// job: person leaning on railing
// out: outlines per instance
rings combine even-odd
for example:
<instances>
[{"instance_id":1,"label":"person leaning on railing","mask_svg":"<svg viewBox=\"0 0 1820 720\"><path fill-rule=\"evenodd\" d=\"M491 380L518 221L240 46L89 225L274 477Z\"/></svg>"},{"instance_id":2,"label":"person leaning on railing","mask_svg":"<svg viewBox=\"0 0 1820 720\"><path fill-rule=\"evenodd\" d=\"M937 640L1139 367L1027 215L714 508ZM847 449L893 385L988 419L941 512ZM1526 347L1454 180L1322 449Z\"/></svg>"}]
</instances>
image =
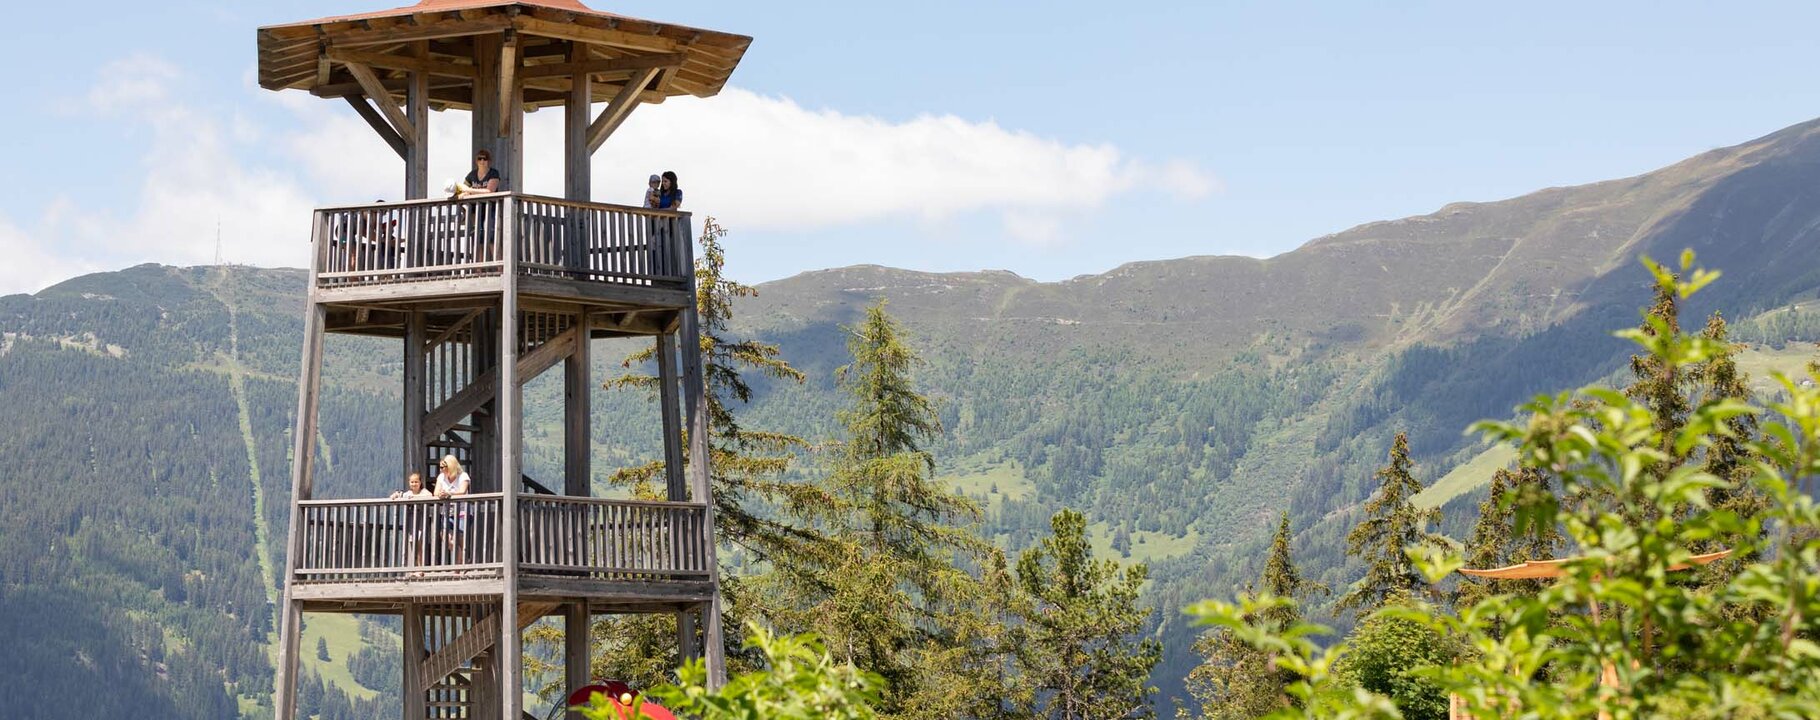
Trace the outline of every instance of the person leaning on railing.
<instances>
[{"instance_id":1,"label":"person leaning on railing","mask_svg":"<svg viewBox=\"0 0 1820 720\"><path fill-rule=\"evenodd\" d=\"M475 153L474 167L454 189L454 199L461 199L473 195L502 192L505 188L502 176L497 169L491 166L491 158L489 150L481 149ZM476 241L481 261L490 261L499 257L497 253L493 214L484 202L472 208L472 234ZM464 208L464 212L468 212L470 208Z\"/></svg>"},{"instance_id":2,"label":"person leaning on railing","mask_svg":"<svg viewBox=\"0 0 1820 720\"><path fill-rule=\"evenodd\" d=\"M470 491L470 478L454 455L445 455L440 464L441 470L436 481L434 497L445 500L468 495ZM463 564L464 537L467 528L468 512L467 503L453 503L445 509L445 540L450 548L452 564Z\"/></svg>"},{"instance_id":3,"label":"person leaning on railing","mask_svg":"<svg viewBox=\"0 0 1820 720\"><path fill-rule=\"evenodd\" d=\"M424 530L421 514L413 511L421 508L408 509L403 513L406 518L404 522L406 541L411 547L415 565L423 566L425 550L423 544ZM406 490L392 492L387 498L391 500L428 500L436 498L435 493L425 487L420 473L409 473ZM412 573L414 577L422 573Z\"/></svg>"}]
</instances>

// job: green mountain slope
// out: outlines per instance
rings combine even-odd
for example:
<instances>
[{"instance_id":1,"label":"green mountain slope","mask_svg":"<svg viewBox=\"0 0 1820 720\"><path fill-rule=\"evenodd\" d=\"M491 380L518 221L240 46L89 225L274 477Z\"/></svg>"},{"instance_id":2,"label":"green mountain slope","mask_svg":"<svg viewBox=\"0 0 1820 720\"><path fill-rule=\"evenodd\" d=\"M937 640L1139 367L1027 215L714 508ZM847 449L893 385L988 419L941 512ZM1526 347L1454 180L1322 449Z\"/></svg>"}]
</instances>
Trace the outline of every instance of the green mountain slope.
<instances>
[{"instance_id":1,"label":"green mountain slope","mask_svg":"<svg viewBox=\"0 0 1820 720\"><path fill-rule=\"evenodd\" d=\"M1633 323L1645 293L1637 255L1671 258L1689 246L1728 277L1691 312L1756 318L1739 329L1781 363L1820 336L1812 308L1778 309L1813 298L1820 279L1820 127L1809 123L1634 178L1544 191L1502 202L1451 205L1432 215L1360 226L1267 260L1212 256L1130 264L1104 274L1045 284L1002 272L932 274L867 266L818 271L767 284L738 310L738 330L775 341L812 380L802 387L761 384L747 422L824 439L833 425L832 370L845 362L841 326L883 296L929 361L919 380L942 404L947 435L935 451L950 480L991 508L982 530L1009 548L1023 548L1062 504L1088 510L1099 549L1154 564L1149 591L1169 653L1157 679L1167 695L1179 688L1189 636L1176 611L1192 599L1227 593L1253 575L1277 511L1290 510L1307 572L1336 587L1351 579L1340 540L1394 429L1408 428L1426 483L1478 457L1483 449L1459 433L1471 419L1505 415L1524 398L1612 376L1627 350L1607 330ZM12 428L0 445L0 643L0 717L82 718L130 707L141 718L259 715L271 682L269 583L256 551L263 536L272 567L284 561L269 539L283 537L304 275L294 270L140 267L74 279L34 295L0 297L0 417ZM324 495L373 495L394 484L400 349L379 340L331 338L320 448ZM601 473L658 455L647 397L600 392L594 448ZM311 671L357 699L372 696L387 661L349 657L388 642L382 627L320 627L333 660ZM527 388L527 472L553 478L559 465L555 384L545 377ZM1457 525L1478 497L1470 469L1434 495ZM617 371L623 343L597 348L601 374Z\"/></svg>"}]
</instances>

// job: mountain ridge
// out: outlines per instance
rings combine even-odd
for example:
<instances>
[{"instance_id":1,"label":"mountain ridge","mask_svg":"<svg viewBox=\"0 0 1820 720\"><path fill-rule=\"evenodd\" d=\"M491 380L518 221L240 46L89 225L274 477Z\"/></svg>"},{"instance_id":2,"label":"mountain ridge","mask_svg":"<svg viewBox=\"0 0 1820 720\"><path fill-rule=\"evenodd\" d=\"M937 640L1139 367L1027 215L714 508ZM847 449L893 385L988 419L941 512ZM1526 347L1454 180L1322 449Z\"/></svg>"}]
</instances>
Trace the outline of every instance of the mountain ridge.
<instances>
[{"instance_id":1,"label":"mountain ridge","mask_svg":"<svg viewBox=\"0 0 1820 720\"><path fill-rule=\"evenodd\" d=\"M1525 398L1614 377L1629 350L1609 332L1634 323L1649 294L1637 256L1669 260L1688 247L1728 276L1686 310L1690 319L1721 310L1734 319L1820 294L1820 121L1811 121L1629 178L1537 191L1501 201L1446 204L1436 213L1358 225L1269 258L1209 254L1125 263L1102 273L1044 282L1001 270L936 273L866 265L810 271L757 285L759 295L736 304L732 333L775 342L809 380L801 386L758 379L743 424L826 439L839 401L832 370L846 362L843 327L882 296L926 360L918 384L941 403L945 435L932 447L945 475L993 508L980 529L1009 550L1026 546L1060 505L1088 508L1097 549L1154 564L1150 595L1170 651L1157 682L1171 695L1191 658L1174 607L1231 590L1248 578L1277 512L1287 509L1297 530L1296 551L1309 576L1339 587L1356 571L1343 556L1343 532L1393 431L1408 429L1425 482L1473 459L1481 450L1459 432L1472 419L1507 416ZM304 270L143 265L68 279L36 293L0 296L0 413L34 432L0 443L0 609L46 618L46 590L56 578L77 578L144 603L135 616L110 615L106 600L59 581L88 626L15 629L35 655L0 667L42 687L74 688L125 672L131 701L170 717L204 717L230 699L210 687L224 677L245 708L271 669L244 653L217 664L203 653L261 639L272 626L257 559L225 550L253 543L252 501L219 489L251 487L250 461L258 462L272 536L282 536L303 295ZM398 451L397 352L372 338L334 338L325 374L323 492L355 496L387 487ZM597 467L603 471L657 456L642 397L601 392L596 408ZM66 504L92 498L129 461L157 468L161 482L112 495L150 506L145 517ZM546 476L559 455L535 414L526 438L528 472ZM100 656L87 665L68 657L59 636L91 638ZM0 715L62 717L52 702L11 706L0 691ZM233 353L244 368L245 397L236 398L218 359ZM617 370L623 342L595 352L603 378ZM1478 497L1469 491L1446 504L1450 519L1464 517ZM539 406L541 387L527 387L527 408ZM104 541L120 535L141 540L120 549ZM819 472L811 455L800 473Z\"/></svg>"}]
</instances>

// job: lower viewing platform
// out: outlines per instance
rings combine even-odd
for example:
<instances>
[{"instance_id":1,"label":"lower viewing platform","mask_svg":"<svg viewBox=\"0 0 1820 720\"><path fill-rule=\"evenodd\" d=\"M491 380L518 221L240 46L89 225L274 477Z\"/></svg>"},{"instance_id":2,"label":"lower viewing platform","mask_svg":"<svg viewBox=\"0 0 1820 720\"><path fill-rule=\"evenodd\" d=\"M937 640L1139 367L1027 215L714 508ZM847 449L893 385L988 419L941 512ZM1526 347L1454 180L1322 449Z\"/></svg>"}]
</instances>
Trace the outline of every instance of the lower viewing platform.
<instances>
[{"instance_id":1,"label":"lower viewing platform","mask_svg":"<svg viewBox=\"0 0 1820 720\"><path fill-rule=\"evenodd\" d=\"M693 503L625 500L549 495L519 495L514 542L506 542L503 493L487 493L446 500L301 500L294 575L290 580L292 597L319 611L383 612L407 599L496 596L504 592L507 552L517 552L520 597L586 598L606 610L656 608L705 602L712 597L711 569L714 558L704 505Z\"/></svg>"},{"instance_id":2,"label":"lower viewing platform","mask_svg":"<svg viewBox=\"0 0 1820 720\"><path fill-rule=\"evenodd\" d=\"M318 209L315 213L311 289L318 301L332 303L381 303L501 292L504 277L513 277L521 293L631 307L682 307L693 300L689 290L693 267L690 215L671 211L575 201L517 193L498 193L455 199L420 200Z\"/></svg>"}]
</instances>

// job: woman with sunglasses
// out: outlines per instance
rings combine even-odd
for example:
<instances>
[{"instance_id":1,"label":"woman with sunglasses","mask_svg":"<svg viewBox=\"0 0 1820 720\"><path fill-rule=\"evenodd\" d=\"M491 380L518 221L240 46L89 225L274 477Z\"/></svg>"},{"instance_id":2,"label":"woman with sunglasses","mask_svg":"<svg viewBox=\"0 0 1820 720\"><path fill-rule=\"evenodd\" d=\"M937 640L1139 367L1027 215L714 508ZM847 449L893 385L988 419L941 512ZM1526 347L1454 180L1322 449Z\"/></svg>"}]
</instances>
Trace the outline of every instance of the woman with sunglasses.
<instances>
[{"instance_id":1,"label":"woman with sunglasses","mask_svg":"<svg viewBox=\"0 0 1820 720\"><path fill-rule=\"evenodd\" d=\"M499 170L490 166L491 159L489 150L482 149L477 152L474 160L475 168L467 174L456 190L457 197L473 194L498 192L503 184Z\"/></svg>"}]
</instances>

